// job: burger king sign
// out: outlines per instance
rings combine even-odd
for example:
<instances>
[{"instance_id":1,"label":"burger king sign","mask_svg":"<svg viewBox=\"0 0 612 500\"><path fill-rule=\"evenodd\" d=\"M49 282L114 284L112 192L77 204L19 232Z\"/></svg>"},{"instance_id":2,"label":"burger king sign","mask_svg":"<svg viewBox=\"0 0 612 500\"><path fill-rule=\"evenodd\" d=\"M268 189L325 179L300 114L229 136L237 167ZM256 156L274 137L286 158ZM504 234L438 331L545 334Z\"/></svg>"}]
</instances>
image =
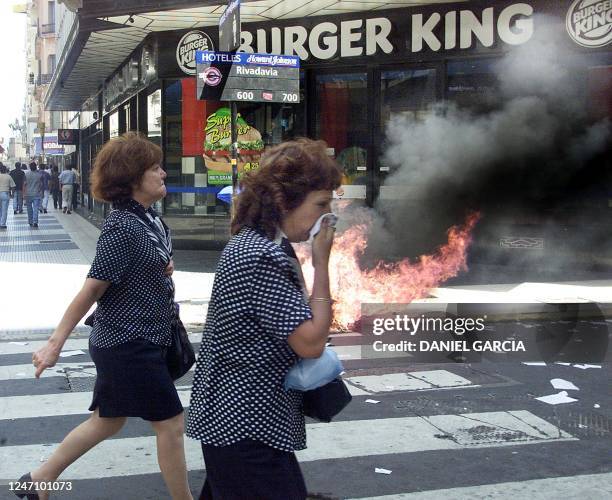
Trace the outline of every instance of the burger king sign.
<instances>
[{"instance_id":1,"label":"burger king sign","mask_svg":"<svg viewBox=\"0 0 612 500\"><path fill-rule=\"evenodd\" d=\"M612 41L612 0L574 0L571 5L567 13L566 22L567 31L575 42L582 46L592 48L602 47L608 44Z\"/></svg>"}]
</instances>

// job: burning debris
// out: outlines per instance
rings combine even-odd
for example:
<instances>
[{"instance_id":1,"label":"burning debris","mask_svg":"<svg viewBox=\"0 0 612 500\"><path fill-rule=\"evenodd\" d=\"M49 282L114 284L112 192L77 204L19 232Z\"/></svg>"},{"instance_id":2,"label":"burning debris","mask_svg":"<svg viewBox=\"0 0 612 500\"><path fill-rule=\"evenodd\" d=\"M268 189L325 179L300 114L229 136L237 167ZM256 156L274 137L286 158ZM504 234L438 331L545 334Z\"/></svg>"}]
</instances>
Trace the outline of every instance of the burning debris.
<instances>
[{"instance_id":1,"label":"burning debris","mask_svg":"<svg viewBox=\"0 0 612 500\"><path fill-rule=\"evenodd\" d=\"M426 297L431 289L466 269L467 250L471 241L471 233L479 217L477 213L470 214L461 226L453 226L447 231L448 242L440 247L432 255L423 255L417 260L413 262L408 258L395 262L378 261L373 268L363 270L360 262L366 250L373 214L367 210L357 211L360 219L336 235L330 259L330 280L332 297L335 299L333 329L345 331L354 328L361 315L361 304L366 303L409 303L416 299ZM307 287L311 289L314 274L308 245L301 245L297 249Z\"/></svg>"}]
</instances>

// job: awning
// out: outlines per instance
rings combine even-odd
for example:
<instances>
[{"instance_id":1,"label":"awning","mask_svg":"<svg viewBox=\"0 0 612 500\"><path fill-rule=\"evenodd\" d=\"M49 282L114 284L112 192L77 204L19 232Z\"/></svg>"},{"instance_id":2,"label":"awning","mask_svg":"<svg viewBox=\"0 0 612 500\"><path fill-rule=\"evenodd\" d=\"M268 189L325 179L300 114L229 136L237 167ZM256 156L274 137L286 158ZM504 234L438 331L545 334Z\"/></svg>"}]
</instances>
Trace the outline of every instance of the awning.
<instances>
[{"instance_id":1,"label":"awning","mask_svg":"<svg viewBox=\"0 0 612 500\"><path fill-rule=\"evenodd\" d=\"M137 47L150 32L168 31L218 25L219 19L227 4L214 0L189 1L173 0L164 3L165 9L146 10L146 4L161 3L144 0L138 3L142 11L126 2L119 7L107 0L89 0L80 11L67 46L68 53L61 56L60 66L54 75L45 100L45 109L50 110L80 110L83 103L102 88L103 83L125 60ZM340 0L313 0L309 2L301 2L293 0L243 0L241 7L241 21L245 23L316 16L327 16L353 12L372 11L430 4L448 3L468 0L367 0L363 2ZM167 9L173 5L192 4L187 8ZM91 6L98 17L91 18L86 10ZM65 4L78 5L79 0L64 0ZM105 9L108 16L99 16Z\"/></svg>"}]
</instances>

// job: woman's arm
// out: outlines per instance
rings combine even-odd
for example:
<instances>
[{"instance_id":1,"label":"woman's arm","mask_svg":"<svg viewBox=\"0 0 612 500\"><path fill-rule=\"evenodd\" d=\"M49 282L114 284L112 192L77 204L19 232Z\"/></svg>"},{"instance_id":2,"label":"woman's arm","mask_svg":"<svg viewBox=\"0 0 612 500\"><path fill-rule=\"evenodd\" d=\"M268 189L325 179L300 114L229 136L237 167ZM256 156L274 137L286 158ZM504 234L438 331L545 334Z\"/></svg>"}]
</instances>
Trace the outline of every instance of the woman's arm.
<instances>
[{"instance_id":1,"label":"woman's arm","mask_svg":"<svg viewBox=\"0 0 612 500\"><path fill-rule=\"evenodd\" d=\"M66 340L78 323L91 307L105 293L111 282L98 280L93 278L87 278L82 288L71 302L64 314L60 322L49 339L46 345L34 353L32 358L33 364L36 368L35 377L39 378L42 373L46 368L54 366Z\"/></svg>"},{"instance_id":2,"label":"woman's arm","mask_svg":"<svg viewBox=\"0 0 612 500\"><path fill-rule=\"evenodd\" d=\"M288 342L293 351L302 358L317 358L323 353L328 337L332 319L332 314L328 265L335 229L329 226L325 224L313 241L313 253L312 261L314 269L314 277L312 293L310 304L313 316L311 320L303 322L288 338Z\"/></svg>"}]
</instances>

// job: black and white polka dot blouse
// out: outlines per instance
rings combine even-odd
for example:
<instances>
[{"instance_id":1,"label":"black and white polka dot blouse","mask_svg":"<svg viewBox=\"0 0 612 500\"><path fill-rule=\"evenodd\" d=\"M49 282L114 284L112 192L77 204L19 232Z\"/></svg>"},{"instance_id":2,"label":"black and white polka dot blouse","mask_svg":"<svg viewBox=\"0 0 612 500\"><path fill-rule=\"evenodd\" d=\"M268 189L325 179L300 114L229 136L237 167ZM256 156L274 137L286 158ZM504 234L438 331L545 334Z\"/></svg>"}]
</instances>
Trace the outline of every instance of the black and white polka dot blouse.
<instances>
[{"instance_id":1,"label":"black and white polka dot blouse","mask_svg":"<svg viewBox=\"0 0 612 500\"><path fill-rule=\"evenodd\" d=\"M124 343L137 338L143 338L160 345L171 345L170 326L170 305L171 291L168 286L168 278L164 276L165 265L141 222L132 214L125 210L114 210L109 215L105 222L97 244L96 254L87 277L110 282L110 286L99 300L90 340L95 347L108 347Z\"/></svg>"},{"instance_id":2,"label":"black and white polka dot blouse","mask_svg":"<svg viewBox=\"0 0 612 500\"><path fill-rule=\"evenodd\" d=\"M223 252L217 268L194 379L186 432L188 436L212 445L225 446L246 439L257 440L282 451L291 451L305 448L306 442L301 392L283 389L285 375L298 358L288 345L287 338L303 322L312 318L311 310L302 293L299 279L287 256L278 245L253 229L246 227L231 239Z\"/></svg>"}]
</instances>

